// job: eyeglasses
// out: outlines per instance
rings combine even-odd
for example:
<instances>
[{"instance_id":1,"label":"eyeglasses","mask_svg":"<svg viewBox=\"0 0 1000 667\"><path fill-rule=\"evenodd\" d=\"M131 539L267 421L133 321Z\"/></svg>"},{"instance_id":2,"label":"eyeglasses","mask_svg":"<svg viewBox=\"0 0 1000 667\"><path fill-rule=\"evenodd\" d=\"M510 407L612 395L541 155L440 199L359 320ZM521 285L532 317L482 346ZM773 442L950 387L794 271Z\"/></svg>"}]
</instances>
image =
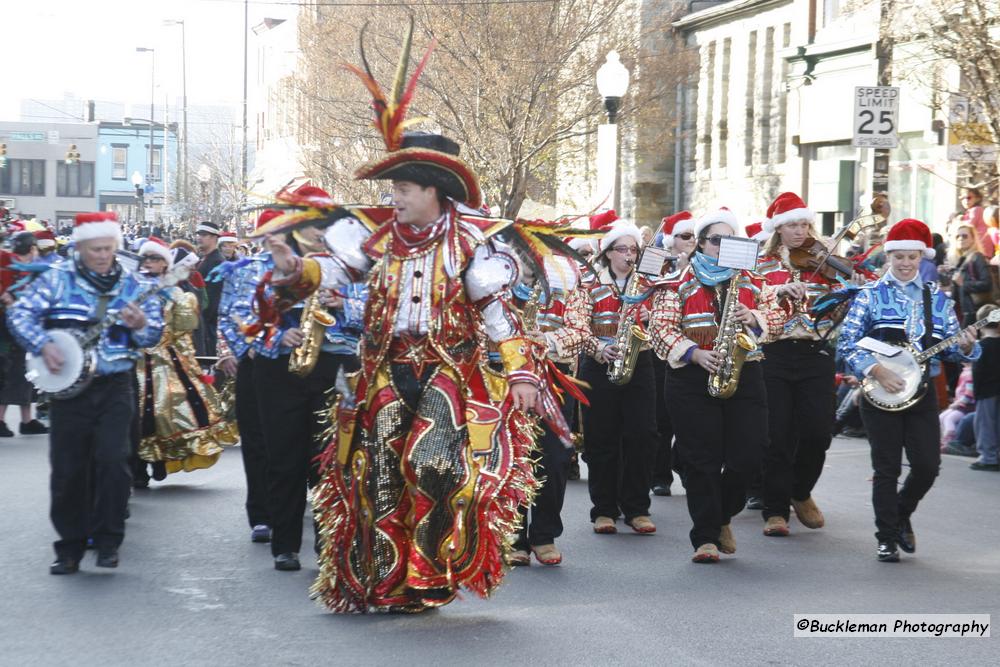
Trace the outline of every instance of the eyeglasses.
<instances>
[{"instance_id":1,"label":"eyeglasses","mask_svg":"<svg viewBox=\"0 0 1000 667\"><path fill-rule=\"evenodd\" d=\"M675 235L674 238L684 240L691 240L694 236L693 232L686 232L684 233Z\"/></svg>"},{"instance_id":2,"label":"eyeglasses","mask_svg":"<svg viewBox=\"0 0 1000 667\"><path fill-rule=\"evenodd\" d=\"M611 250L621 254L638 254L638 248L634 246L615 245L611 249Z\"/></svg>"}]
</instances>

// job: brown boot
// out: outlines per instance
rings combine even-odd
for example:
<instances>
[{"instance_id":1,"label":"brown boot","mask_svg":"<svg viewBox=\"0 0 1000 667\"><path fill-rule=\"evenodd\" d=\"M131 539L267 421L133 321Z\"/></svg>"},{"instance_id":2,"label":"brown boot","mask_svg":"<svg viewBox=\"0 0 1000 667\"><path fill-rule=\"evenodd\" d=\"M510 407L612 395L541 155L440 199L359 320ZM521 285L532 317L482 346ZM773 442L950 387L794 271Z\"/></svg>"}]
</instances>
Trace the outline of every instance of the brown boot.
<instances>
[{"instance_id":1,"label":"brown boot","mask_svg":"<svg viewBox=\"0 0 1000 667\"><path fill-rule=\"evenodd\" d=\"M699 546L692 558L692 561L696 563L715 563L719 561L719 552L717 548L714 544L708 543Z\"/></svg>"},{"instance_id":2,"label":"brown boot","mask_svg":"<svg viewBox=\"0 0 1000 667\"><path fill-rule=\"evenodd\" d=\"M813 529L817 529L823 527L825 523L824 516L810 496L807 500L799 501L793 499L791 503L799 522L808 528Z\"/></svg>"},{"instance_id":3,"label":"brown boot","mask_svg":"<svg viewBox=\"0 0 1000 667\"><path fill-rule=\"evenodd\" d=\"M546 545L539 545L531 546L537 560L541 563L547 565L559 565L562 561L562 553L556 548L554 544L548 544Z\"/></svg>"},{"instance_id":4,"label":"brown boot","mask_svg":"<svg viewBox=\"0 0 1000 667\"><path fill-rule=\"evenodd\" d=\"M790 531L789 530L787 522L783 517L777 516L772 516L767 519L763 532L764 536L774 536L781 537L788 536Z\"/></svg>"},{"instance_id":5,"label":"brown boot","mask_svg":"<svg viewBox=\"0 0 1000 667\"><path fill-rule=\"evenodd\" d=\"M514 567L519 566L530 566L531 561L530 559L530 555L526 550L514 549L506 555L506 559L507 565Z\"/></svg>"},{"instance_id":6,"label":"brown boot","mask_svg":"<svg viewBox=\"0 0 1000 667\"><path fill-rule=\"evenodd\" d=\"M728 554L734 554L736 551L736 541L730 524L727 524L721 527L718 543L718 548L721 553Z\"/></svg>"},{"instance_id":7,"label":"brown boot","mask_svg":"<svg viewBox=\"0 0 1000 667\"><path fill-rule=\"evenodd\" d=\"M604 516L597 516L593 523L593 531L598 534L612 534L617 533L617 529L615 525L615 520L612 518Z\"/></svg>"},{"instance_id":8,"label":"brown boot","mask_svg":"<svg viewBox=\"0 0 1000 667\"><path fill-rule=\"evenodd\" d=\"M651 534L656 532L656 526L651 520L649 516L637 516L626 522L633 530L634 532L642 534Z\"/></svg>"}]
</instances>

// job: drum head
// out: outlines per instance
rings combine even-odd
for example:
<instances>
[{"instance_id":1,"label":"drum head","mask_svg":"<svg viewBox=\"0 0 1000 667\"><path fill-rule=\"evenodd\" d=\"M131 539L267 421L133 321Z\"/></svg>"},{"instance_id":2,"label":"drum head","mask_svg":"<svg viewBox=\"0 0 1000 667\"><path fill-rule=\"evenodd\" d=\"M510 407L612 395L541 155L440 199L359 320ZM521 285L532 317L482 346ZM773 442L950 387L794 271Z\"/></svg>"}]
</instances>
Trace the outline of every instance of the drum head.
<instances>
[{"instance_id":1,"label":"drum head","mask_svg":"<svg viewBox=\"0 0 1000 667\"><path fill-rule=\"evenodd\" d=\"M43 357L40 355L28 354L26 362L27 371L26 376L40 392L55 393L66 390L74 385L80 377L84 368L84 353L76 338L70 333L60 330L51 330L47 332L63 355L65 361L59 372L53 373L46 367Z\"/></svg>"}]
</instances>

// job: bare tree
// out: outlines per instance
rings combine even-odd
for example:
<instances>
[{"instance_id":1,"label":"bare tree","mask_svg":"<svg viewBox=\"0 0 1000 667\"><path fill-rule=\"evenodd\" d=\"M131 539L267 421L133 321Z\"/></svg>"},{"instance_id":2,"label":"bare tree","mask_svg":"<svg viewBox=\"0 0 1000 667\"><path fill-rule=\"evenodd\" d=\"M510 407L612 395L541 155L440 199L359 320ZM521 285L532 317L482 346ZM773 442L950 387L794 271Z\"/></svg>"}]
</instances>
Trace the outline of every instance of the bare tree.
<instances>
[{"instance_id":1,"label":"bare tree","mask_svg":"<svg viewBox=\"0 0 1000 667\"><path fill-rule=\"evenodd\" d=\"M595 72L608 49L615 48L646 85L635 80L619 117L626 124L673 87L686 58L665 53L635 66L647 33L669 34L668 15L659 23L640 24L638 0L559 0L523 2L416 3L400 8L317 7L302 15L300 29L303 62L300 71L301 133L307 159L305 170L344 199L370 200L379 193L379 185L352 182L350 174L357 165L385 151L371 125L365 88L338 65L343 62L357 62L357 35L366 21L365 49L375 77L389 85L409 15L414 17L417 26L415 55L434 39L437 46L415 97L411 117L425 116L431 123L424 129L437 129L460 142L464 159L475 169L495 214L513 217L527 197L552 201L556 162L585 146L578 138L594 133L604 111L594 86Z\"/></svg>"}]
</instances>

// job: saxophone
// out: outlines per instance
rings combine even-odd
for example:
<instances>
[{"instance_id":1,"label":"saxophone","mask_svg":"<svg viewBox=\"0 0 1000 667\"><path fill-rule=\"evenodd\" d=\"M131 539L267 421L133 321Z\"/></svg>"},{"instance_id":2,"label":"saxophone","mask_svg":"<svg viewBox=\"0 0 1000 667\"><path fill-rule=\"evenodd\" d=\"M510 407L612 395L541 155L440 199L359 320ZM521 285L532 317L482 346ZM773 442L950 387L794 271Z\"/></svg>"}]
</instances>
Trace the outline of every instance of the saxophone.
<instances>
[{"instance_id":1,"label":"saxophone","mask_svg":"<svg viewBox=\"0 0 1000 667\"><path fill-rule=\"evenodd\" d=\"M321 303L320 297L322 290L318 289L306 299L299 327L303 333L303 344L291 350L288 371L300 377L307 377L313 370L318 360L326 328L335 323L335 319Z\"/></svg>"},{"instance_id":2,"label":"saxophone","mask_svg":"<svg viewBox=\"0 0 1000 667\"><path fill-rule=\"evenodd\" d=\"M537 320L540 309L540 302L542 291L542 284L537 280L529 297L522 308L521 314L522 326L527 331L533 331L538 328L538 324Z\"/></svg>"},{"instance_id":3,"label":"saxophone","mask_svg":"<svg viewBox=\"0 0 1000 667\"><path fill-rule=\"evenodd\" d=\"M629 322L632 311L628 302L623 298L615 344L622 353L621 357L608 365L607 376L612 383L619 385L625 385L630 381L634 373L639 353L643 344L649 340L649 335L636 324ZM635 297L639 295L641 290L640 284L641 276L637 271L633 271L626 286L623 297Z\"/></svg>"},{"instance_id":4,"label":"saxophone","mask_svg":"<svg viewBox=\"0 0 1000 667\"><path fill-rule=\"evenodd\" d=\"M757 342L753 336L744 330L743 326L736 321L732 313L733 308L738 301L740 274L736 273L731 280L720 319L720 323L713 350L722 356L722 362L717 372L708 375L708 392L713 398L728 399L736 392L742 368L748 353L757 348Z\"/></svg>"}]
</instances>

